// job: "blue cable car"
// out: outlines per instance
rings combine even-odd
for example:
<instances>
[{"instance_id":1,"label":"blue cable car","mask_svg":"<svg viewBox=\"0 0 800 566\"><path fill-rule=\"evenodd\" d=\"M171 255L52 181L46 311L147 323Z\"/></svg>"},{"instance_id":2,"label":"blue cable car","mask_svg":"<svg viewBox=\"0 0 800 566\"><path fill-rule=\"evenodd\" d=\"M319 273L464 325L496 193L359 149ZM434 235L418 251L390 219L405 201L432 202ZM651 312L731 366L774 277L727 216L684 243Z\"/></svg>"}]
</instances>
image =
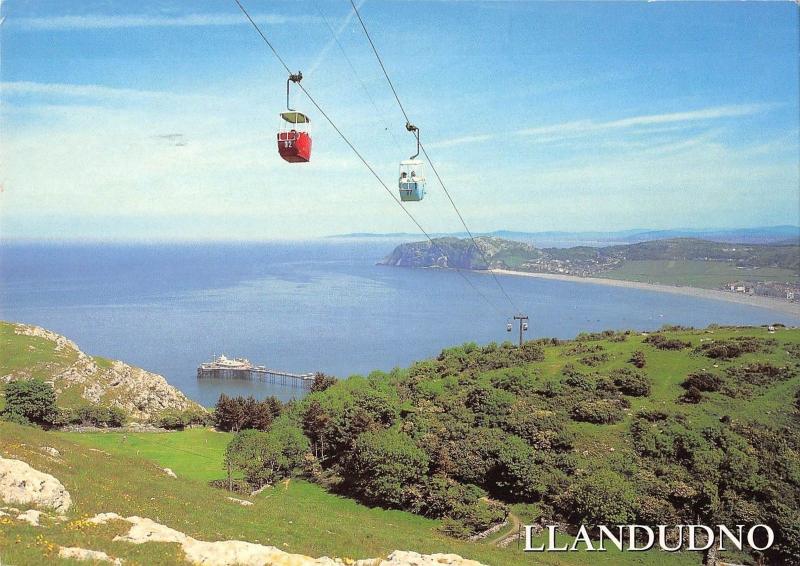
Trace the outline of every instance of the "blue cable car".
<instances>
[{"instance_id":1,"label":"blue cable car","mask_svg":"<svg viewBox=\"0 0 800 566\"><path fill-rule=\"evenodd\" d=\"M417 142L417 153L406 160L400 162L400 173L398 182L400 198L402 202L409 202L420 201L424 198L426 190L426 184L424 168L424 163L416 159L419 154L420 147L419 138L419 131L417 127L407 122L406 129L415 135Z\"/></svg>"},{"instance_id":2,"label":"blue cable car","mask_svg":"<svg viewBox=\"0 0 800 566\"><path fill-rule=\"evenodd\" d=\"M405 202L412 201L419 201L423 199L425 194L425 178L423 162L415 159L401 161L400 166L399 188L401 201Z\"/></svg>"}]
</instances>

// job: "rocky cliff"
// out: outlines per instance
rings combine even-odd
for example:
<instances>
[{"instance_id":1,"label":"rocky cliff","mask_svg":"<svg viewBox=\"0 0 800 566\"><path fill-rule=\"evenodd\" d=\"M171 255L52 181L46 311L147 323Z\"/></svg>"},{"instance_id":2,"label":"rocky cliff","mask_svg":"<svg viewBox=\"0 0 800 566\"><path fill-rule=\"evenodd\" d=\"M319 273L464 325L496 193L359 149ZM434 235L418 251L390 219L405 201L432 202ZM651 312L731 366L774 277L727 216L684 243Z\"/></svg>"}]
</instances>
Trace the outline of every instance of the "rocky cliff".
<instances>
[{"instance_id":1,"label":"rocky cliff","mask_svg":"<svg viewBox=\"0 0 800 566\"><path fill-rule=\"evenodd\" d=\"M176 388L168 384L164 377L124 363L90 356L81 351L75 343L63 336L37 326L4 322L0 322L0 382L37 377L53 384L59 406L72 407L84 404L96 404L119 407L126 411L134 421L144 421L166 409L176 409L181 410L200 407Z\"/></svg>"}]
</instances>

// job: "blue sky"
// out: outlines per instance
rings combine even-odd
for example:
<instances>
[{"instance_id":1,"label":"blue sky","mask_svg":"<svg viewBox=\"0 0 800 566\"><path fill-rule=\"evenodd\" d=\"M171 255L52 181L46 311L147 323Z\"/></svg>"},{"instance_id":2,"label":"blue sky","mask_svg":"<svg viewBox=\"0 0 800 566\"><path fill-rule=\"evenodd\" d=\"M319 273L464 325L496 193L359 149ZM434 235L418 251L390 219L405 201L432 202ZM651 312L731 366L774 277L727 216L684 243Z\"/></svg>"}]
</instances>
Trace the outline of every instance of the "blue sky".
<instances>
[{"instance_id":1,"label":"blue sky","mask_svg":"<svg viewBox=\"0 0 800 566\"><path fill-rule=\"evenodd\" d=\"M612 230L632 228L729 227L800 223L797 36L799 11L793 3L709 3L425 2L361 0L361 11L405 105L448 187L473 230ZM5 238L198 239L306 238L336 233L415 231L411 222L300 93L293 104L311 115L314 152L309 165L288 165L277 157L274 134L285 99L285 73L232 1L5 1L2 5L2 191L0 195L0 235ZM305 72L304 84L392 188L400 161L414 152L413 140L347 0L280 1L242 0L291 67ZM408 206L428 231L460 230L460 225L440 187L432 182L426 200ZM334 42L329 27L333 28L357 75Z\"/></svg>"}]
</instances>

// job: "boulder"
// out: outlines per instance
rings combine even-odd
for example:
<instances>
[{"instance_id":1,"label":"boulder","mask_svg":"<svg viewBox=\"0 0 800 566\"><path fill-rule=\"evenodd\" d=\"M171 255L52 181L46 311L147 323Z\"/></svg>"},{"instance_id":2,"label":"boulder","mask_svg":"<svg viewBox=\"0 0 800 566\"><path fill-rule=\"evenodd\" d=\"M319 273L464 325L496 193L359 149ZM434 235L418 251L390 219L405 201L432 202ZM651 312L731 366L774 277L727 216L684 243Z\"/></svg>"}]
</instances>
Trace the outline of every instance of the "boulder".
<instances>
[{"instance_id":1,"label":"boulder","mask_svg":"<svg viewBox=\"0 0 800 566\"><path fill-rule=\"evenodd\" d=\"M34 506L52 509L58 513L65 513L71 505L71 499L70 495L61 483L51 475L35 470L25 462L0 457L0 501L10 504L15 504L23 506Z\"/></svg>"}]
</instances>

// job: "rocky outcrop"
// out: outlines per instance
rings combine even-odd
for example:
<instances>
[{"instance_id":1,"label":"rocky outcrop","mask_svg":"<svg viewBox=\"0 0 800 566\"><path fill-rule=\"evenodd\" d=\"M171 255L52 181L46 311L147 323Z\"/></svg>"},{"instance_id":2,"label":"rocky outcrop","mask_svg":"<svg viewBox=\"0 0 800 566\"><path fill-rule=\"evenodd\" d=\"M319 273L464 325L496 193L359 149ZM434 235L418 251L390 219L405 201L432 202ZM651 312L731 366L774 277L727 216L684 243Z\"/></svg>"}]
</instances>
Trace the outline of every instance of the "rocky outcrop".
<instances>
[{"instance_id":1,"label":"rocky outcrop","mask_svg":"<svg viewBox=\"0 0 800 566\"><path fill-rule=\"evenodd\" d=\"M378 264L402 267L433 267L475 270L484 270L488 268L509 268L503 258L511 257L538 258L542 256L542 252L529 244L492 237L476 237L477 247L471 239L463 239L447 237L432 240L401 244Z\"/></svg>"},{"instance_id":2,"label":"rocky outcrop","mask_svg":"<svg viewBox=\"0 0 800 566\"><path fill-rule=\"evenodd\" d=\"M59 513L65 513L71 505L71 497L60 481L50 475L34 469L24 462L0 457L0 501L10 504L50 508Z\"/></svg>"},{"instance_id":3,"label":"rocky outcrop","mask_svg":"<svg viewBox=\"0 0 800 566\"><path fill-rule=\"evenodd\" d=\"M59 547L59 557L61 558L82 561L107 562L119 566L124 562L122 560L111 558L106 552L85 549L76 547Z\"/></svg>"},{"instance_id":4,"label":"rocky outcrop","mask_svg":"<svg viewBox=\"0 0 800 566\"><path fill-rule=\"evenodd\" d=\"M13 324L14 333L19 336L46 340L44 346L40 340L27 343L22 339L18 346L41 351L42 357L48 361L33 367L15 370L0 376L0 382L27 378L34 374L34 370L39 374L46 373L58 396L73 399L78 396L88 403L120 407L134 420L144 421L167 409L184 410L189 408L204 410L177 389L168 384L164 377L118 361L98 361L80 350L74 342L51 331L35 326L20 324Z\"/></svg>"},{"instance_id":5,"label":"rocky outcrop","mask_svg":"<svg viewBox=\"0 0 800 566\"><path fill-rule=\"evenodd\" d=\"M285 566L341 566L352 563L356 566L484 566L478 562L466 559L454 554L438 554L424 555L414 552L396 550L386 558L377 558L352 561L326 557L314 558L303 555L289 553L275 547L234 540L210 542L199 540L147 518L135 516L124 518L114 513L104 513L88 519L89 523L102 524L115 520L129 522L131 526L128 532L115 537L113 541L121 541L137 544L152 542L175 543L179 544L189 562L206 566L227 566L231 565L252 566L260 566L266 564Z\"/></svg>"}]
</instances>

